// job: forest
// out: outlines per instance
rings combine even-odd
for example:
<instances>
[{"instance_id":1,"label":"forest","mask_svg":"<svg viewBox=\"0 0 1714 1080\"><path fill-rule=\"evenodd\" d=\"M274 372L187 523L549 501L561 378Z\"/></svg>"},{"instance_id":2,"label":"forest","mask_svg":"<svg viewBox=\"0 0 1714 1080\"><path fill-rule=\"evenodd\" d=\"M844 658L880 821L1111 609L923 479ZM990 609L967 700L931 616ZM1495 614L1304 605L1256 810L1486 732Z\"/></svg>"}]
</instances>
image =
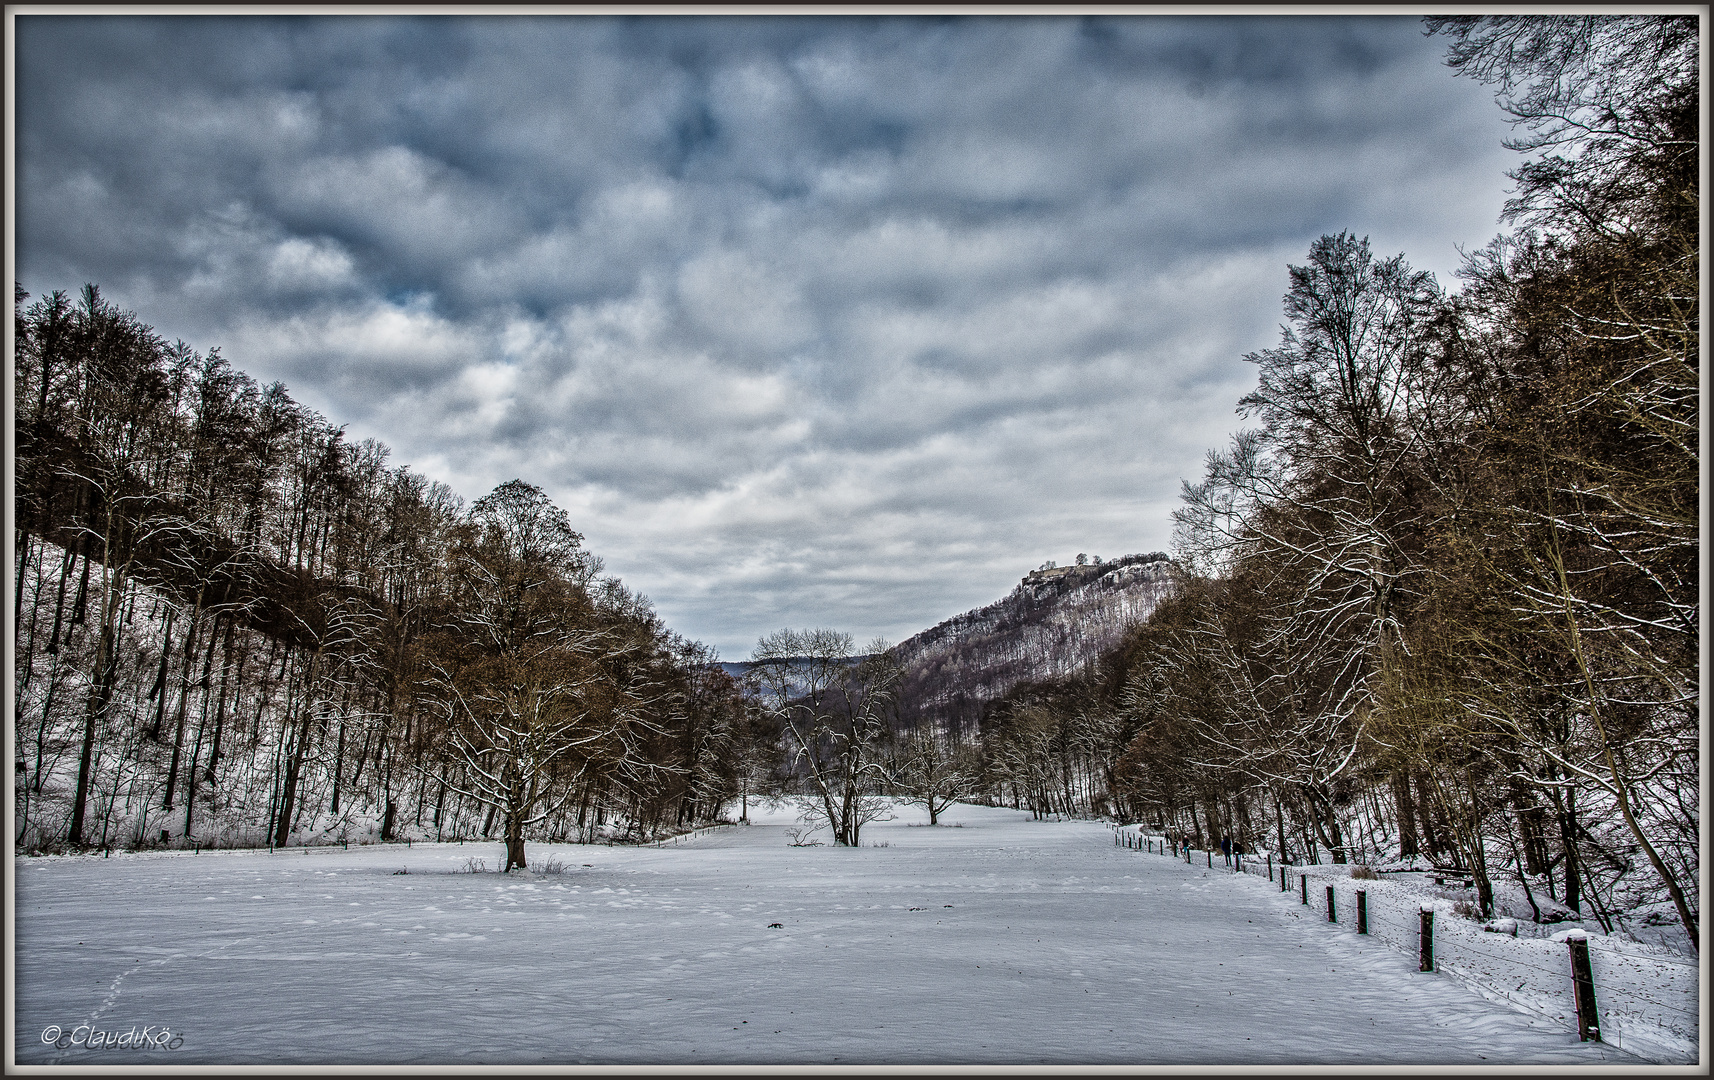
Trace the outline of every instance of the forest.
<instances>
[{"instance_id":1,"label":"forest","mask_svg":"<svg viewBox=\"0 0 1714 1080\"><path fill-rule=\"evenodd\" d=\"M748 717L735 683L712 663L712 650L673 634L582 545L582 537L537 486L512 480L468 505L444 485L387 464L388 449L370 440L355 443L276 384L260 386L218 355L167 342L87 285L75 301L59 291L31 303L16 289L15 840L23 851L147 845L268 845L504 835L510 864L523 865L523 836L650 835L711 820L733 790Z\"/></svg>"},{"instance_id":2,"label":"forest","mask_svg":"<svg viewBox=\"0 0 1714 1080\"><path fill-rule=\"evenodd\" d=\"M1508 234L1467 255L1456 293L1351 234L1323 236L1290 272L1279 345L1250 355L1259 383L1238 405L1253 426L1213 453L1174 516L1178 588L1126 642L1078 677L1021 687L984 717L991 788L1014 802L1057 813L1106 813L1162 826L1204 845L1226 837L1279 859L1365 863L1424 858L1470 871L1487 917L1496 879L1521 886L1543 920L1566 912L1679 926L1697 944L1700 771L1698 93L1696 20L1690 16L1430 18L1456 73L1489 83L1521 133L1510 147L1534 156L1514 172Z\"/></svg>"},{"instance_id":3,"label":"forest","mask_svg":"<svg viewBox=\"0 0 1714 1080\"><path fill-rule=\"evenodd\" d=\"M1605 925L1677 925L1697 945L1700 766L1699 40L1694 16L1465 16L1427 19L1456 75L1488 83L1518 130L1508 233L1467 254L1456 291L1351 233L1322 236L1289 272L1278 345L1250 354L1258 386L1236 404L1251 426L1209 456L1175 514L1172 577L1149 616L1072 676L1045 669L980 707L978 723L915 723L960 687L916 675L881 641L859 652L837 631L782 631L761 640L742 684L612 576L541 489L516 479L471 502L408 469L220 357L168 341L86 285L80 296L15 294L15 841L21 851L504 838L507 869L524 865L526 838L640 841L744 812L751 794L807 795L807 824L848 845L898 796L938 813L957 798L1150 824L1209 846L1225 837L1281 860L1367 864L1422 860L1468 870L1488 916L1496 881L1521 886L1542 920L1587 913Z\"/></svg>"}]
</instances>

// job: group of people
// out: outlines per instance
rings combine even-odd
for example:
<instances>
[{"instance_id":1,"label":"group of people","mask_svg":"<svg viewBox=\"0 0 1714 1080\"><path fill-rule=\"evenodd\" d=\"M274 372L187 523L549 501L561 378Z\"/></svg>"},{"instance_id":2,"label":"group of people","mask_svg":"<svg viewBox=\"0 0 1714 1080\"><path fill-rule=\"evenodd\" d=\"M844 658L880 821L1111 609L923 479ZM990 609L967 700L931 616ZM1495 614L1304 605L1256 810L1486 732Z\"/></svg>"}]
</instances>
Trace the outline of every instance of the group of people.
<instances>
[{"instance_id":1,"label":"group of people","mask_svg":"<svg viewBox=\"0 0 1714 1080\"><path fill-rule=\"evenodd\" d=\"M1192 834L1168 830L1163 834L1173 856L1184 856L1194 847ZM1240 857L1245 852L1240 842L1228 836L1222 836L1219 846L1226 864L1230 866L1235 858Z\"/></svg>"}]
</instances>

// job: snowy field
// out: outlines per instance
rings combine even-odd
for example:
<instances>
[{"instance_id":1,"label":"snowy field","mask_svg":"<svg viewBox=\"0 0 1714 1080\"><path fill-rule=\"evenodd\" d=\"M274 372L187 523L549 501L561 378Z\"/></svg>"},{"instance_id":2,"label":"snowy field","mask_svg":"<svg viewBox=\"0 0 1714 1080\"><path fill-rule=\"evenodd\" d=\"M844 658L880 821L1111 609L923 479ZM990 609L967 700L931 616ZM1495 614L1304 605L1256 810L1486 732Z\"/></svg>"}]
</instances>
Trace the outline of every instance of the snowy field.
<instances>
[{"instance_id":1,"label":"snowy field","mask_svg":"<svg viewBox=\"0 0 1714 1080\"><path fill-rule=\"evenodd\" d=\"M1499 932L1485 932L1481 922L1458 916L1453 896L1473 900L1474 889L1434 889L1429 874L1389 874L1382 880L1353 880L1346 867L1322 865L1308 868L1310 903L1296 908L1298 918L1325 922L1325 888L1334 887L1336 918L1355 923L1359 888L1367 895L1367 933L1375 943L1415 957L1420 948L1420 910L1428 906L1436 911L1433 947L1437 972L1463 983L1483 996L1571 1027L1576 1023L1567 935L1582 933L1588 944L1602 1040L1657 1063L1694 1063L1698 1058L1700 1033L1699 964L1670 949L1603 934L1595 920L1537 925L1507 918L1492 923ZM1303 896L1296 869L1288 874L1288 888ZM1263 875L1264 866L1251 862L1246 871Z\"/></svg>"},{"instance_id":2,"label":"snowy field","mask_svg":"<svg viewBox=\"0 0 1714 1080\"><path fill-rule=\"evenodd\" d=\"M500 844L32 858L16 860L15 1056L18 1064L153 1065L260 1063L560 1064L663 1063L889 1064L1643 1064L1612 1046L1579 1043L1562 1025L1486 1000L1450 977L1416 973L1413 959L1337 926L1300 917L1300 904L1259 879L1117 848L1105 823L1032 821L1026 812L958 806L931 829L917 810L864 828L862 849L787 846L788 810L660 848L530 844L531 873L499 876ZM145 1032L175 1048L58 1046L43 1035ZM484 859L491 872L467 872L471 858Z\"/></svg>"}]
</instances>

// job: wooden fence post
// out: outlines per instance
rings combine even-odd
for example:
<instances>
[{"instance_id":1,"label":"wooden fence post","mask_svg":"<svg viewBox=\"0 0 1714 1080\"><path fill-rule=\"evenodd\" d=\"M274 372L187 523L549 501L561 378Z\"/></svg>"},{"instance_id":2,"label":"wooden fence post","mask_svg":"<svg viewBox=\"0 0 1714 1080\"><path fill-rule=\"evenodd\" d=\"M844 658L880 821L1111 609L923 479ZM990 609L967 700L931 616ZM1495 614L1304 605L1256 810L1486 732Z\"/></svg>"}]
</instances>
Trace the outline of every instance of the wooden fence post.
<instances>
[{"instance_id":1,"label":"wooden fence post","mask_svg":"<svg viewBox=\"0 0 1714 1080\"><path fill-rule=\"evenodd\" d=\"M1326 885L1326 897L1327 919L1330 922L1336 922L1335 911L1335 892L1333 884Z\"/></svg>"},{"instance_id":2,"label":"wooden fence post","mask_svg":"<svg viewBox=\"0 0 1714 1080\"><path fill-rule=\"evenodd\" d=\"M1300 868L1300 873L1299 877L1300 883L1300 889L1302 897L1301 903L1306 906L1308 902L1307 897L1307 876Z\"/></svg>"},{"instance_id":3,"label":"wooden fence post","mask_svg":"<svg viewBox=\"0 0 1714 1080\"><path fill-rule=\"evenodd\" d=\"M1419 909L1420 928L1419 949L1419 972L1434 972L1433 943L1433 930L1434 912L1429 909Z\"/></svg>"},{"instance_id":4,"label":"wooden fence post","mask_svg":"<svg viewBox=\"0 0 1714 1080\"><path fill-rule=\"evenodd\" d=\"M1366 890L1356 890L1357 912L1357 934L1362 935L1367 935Z\"/></svg>"},{"instance_id":5,"label":"wooden fence post","mask_svg":"<svg viewBox=\"0 0 1714 1080\"><path fill-rule=\"evenodd\" d=\"M1578 935L1568 939L1573 977L1579 1036L1580 1041L1602 1041L1599 1026L1587 937Z\"/></svg>"},{"instance_id":6,"label":"wooden fence post","mask_svg":"<svg viewBox=\"0 0 1714 1080\"><path fill-rule=\"evenodd\" d=\"M1287 865L1282 864L1279 873L1279 880L1280 890L1283 894L1287 891L1288 883Z\"/></svg>"},{"instance_id":7,"label":"wooden fence post","mask_svg":"<svg viewBox=\"0 0 1714 1080\"><path fill-rule=\"evenodd\" d=\"M1271 858L1271 851L1267 855L1268 879L1271 883L1274 879L1273 868Z\"/></svg>"},{"instance_id":8,"label":"wooden fence post","mask_svg":"<svg viewBox=\"0 0 1714 1080\"><path fill-rule=\"evenodd\" d=\"M1211 848L1206 852L1207 860L1207 864L1210 869L1212 867L1211 854Z\"/></svg>"}]
</instances>

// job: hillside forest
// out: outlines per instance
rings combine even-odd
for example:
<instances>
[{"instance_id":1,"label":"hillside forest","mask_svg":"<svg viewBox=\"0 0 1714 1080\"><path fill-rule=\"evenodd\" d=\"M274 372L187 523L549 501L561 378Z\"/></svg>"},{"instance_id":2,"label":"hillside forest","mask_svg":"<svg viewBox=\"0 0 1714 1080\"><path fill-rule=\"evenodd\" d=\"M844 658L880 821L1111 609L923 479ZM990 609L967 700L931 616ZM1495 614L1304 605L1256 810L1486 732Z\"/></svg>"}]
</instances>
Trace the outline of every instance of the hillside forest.
<instances>
[{"instance_id":1,"label":"hillside forest","mask_svg":"<svg viewBox=\"0 0 1714 1080\"><path fill-rule=\"evenodd\" d=\"M1454 75L1488 83L1518 131L1507 233L1467 255L1456 291L1351 233L1322 236L1288 273L1279 343L1250 355L1258 385L1236 405L1249 424L1184 487L1171 559L1127 561L1123 619L1090 590L1071 606L1028 578L1017 602L949 620L898 650L825 629L767 635L735 678L709 648L675 634L585 546L572 521L537 486L515 479L471 501L405 467L219 355L167 340L91 287L34 297L15 285L14 842L22 852L486 838L505 843L507 869L525 865L525 839L640 841L745 814L752 795L806 795L806 828L848 845L899 796L937 813L956 799L1145 823L1206 846L1225 839L1280 860L1373 864L1418 860L1468 869L1487 915L1496 881L1522 887L1543 922L1575 913L1613 927L1676 926L1697 947L1700 766L1699 40L1695 16L1432 17Z\"/></svg>"},{"instance_id":2,"label":"hillside forest","mask_svg":"<svg viewBox=\"0 0 1714 1080\"><path fill-rule=\"evenodd\" d=\"M1350 234L1323 236L1290 272L1279 345L1250 355L1259 383L1238 408L1255 425L1212 453L1174 516L1178 587L1127 640L1079 677L1020 689L989 712L983 741L1006 784L1055 812L1105 812L1163 825L1205 845L1226 836L1278 858L1362 862L1421 859L1468 869L1489 916L1496 879L1524 889L1537 914L1675 926L1697 946L1700 773L1698 91L1696 19L1688 17L1514 17L1429 18L1427 28L1448 38L1453 71L1492 84L1531 159L1513 173L1512 232L1467 255L1457 293Z\"/></svg>"}]
</instances>

